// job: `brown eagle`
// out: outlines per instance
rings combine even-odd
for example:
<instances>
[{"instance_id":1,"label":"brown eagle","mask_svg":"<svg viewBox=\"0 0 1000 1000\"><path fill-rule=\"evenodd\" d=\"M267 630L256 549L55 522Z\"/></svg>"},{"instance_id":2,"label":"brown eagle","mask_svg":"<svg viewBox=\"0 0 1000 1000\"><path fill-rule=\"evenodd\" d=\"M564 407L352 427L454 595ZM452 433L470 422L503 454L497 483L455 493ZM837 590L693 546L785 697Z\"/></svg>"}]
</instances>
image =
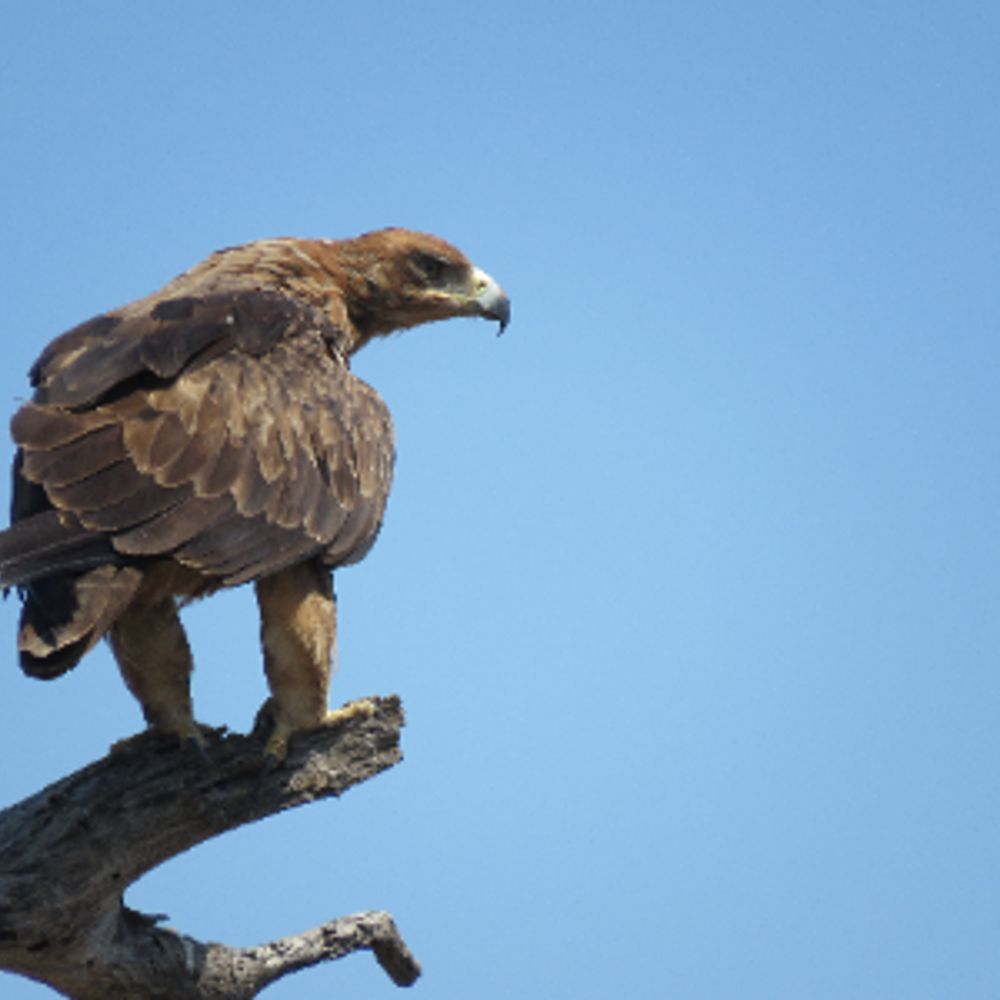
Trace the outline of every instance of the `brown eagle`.
<instances>
[{"instance_id":1,"label":"brown eagle","mask_svg":"<svg viewBox=\"0 0 1000 1000\"><path fill-rule=\"evenodd\" d=\"M281 759L290 735L338 716L327 712L330 661L336 635L332 569L362 559L378 535L391 483L395 449L390 415L377 393L349 371L349 357L375 336L454 316L482 316L508 324L510 302L497 283L443 239L402 229L385 229L348 240L267 239L219 251L149 296L90 320L53 340L29 371L34 395L11 420L15 444L12 526L0 535L0 585L17 587L23 602L18 640L21 667L30 676L53 679L70 669L106 634L126 684L141 704L146 720L155 729L201 743L190 694L191 652L178 615L179 605L222 588L254 581L274 726L267 752Z\"/></svg>"}]
</instances>

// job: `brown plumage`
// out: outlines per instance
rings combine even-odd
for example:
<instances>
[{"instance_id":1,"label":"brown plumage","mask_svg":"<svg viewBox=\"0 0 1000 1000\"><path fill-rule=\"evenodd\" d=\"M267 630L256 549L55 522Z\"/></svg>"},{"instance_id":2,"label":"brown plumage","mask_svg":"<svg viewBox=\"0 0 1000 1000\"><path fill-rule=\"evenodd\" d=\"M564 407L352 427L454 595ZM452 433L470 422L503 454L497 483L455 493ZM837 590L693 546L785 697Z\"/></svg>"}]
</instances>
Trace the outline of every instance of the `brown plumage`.
<instances>
[{"instance_id":1,"label":"brown plumage","mask_svg":"<svg viewBox=\"0 0 1000 1000\"><path fill-rule=\"evenodd\" d=\"M349 357L373 337L434 320L474 314L507 323L510 304L498 285L444 240L391 228L343 241L269 239L220 251L145 298L81 324L50 343L29 372L35 395L12 418L16 446L11 528L0 535L0 585L17 585L23 601L18 643L22 668L33 677L52 678L71 668L106 633L126 682L140 701L149 724L184 738L198 739L189 692L191 656L177 613L178 602L255 580L275 726L269 750L280 757L290 733L324 721L336 611L330 569L362 559L376 538L389 492L394 454L391 417L376 392L349 372Z\"/></svg>"}]
</instances>

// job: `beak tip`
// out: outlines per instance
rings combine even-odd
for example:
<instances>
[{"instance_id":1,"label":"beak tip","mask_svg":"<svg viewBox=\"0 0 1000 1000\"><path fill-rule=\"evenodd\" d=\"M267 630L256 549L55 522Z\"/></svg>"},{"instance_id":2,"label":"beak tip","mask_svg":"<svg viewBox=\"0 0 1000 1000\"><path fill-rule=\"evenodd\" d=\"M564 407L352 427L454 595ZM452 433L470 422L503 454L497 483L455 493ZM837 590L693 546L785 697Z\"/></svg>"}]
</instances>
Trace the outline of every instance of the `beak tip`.
<instances>
[{"instance_id":1,"label":"beak tip","mask_svg":"<svg viewBox=\"0 0 1000 1000\"><path fill-rule=\"evenodd\" d=\"M506 329L510 321L510 303L508 298L504 297L495 310L495 317L500 325L497 334L498 337L502 335Z\"/></svg>"}]
</instances>

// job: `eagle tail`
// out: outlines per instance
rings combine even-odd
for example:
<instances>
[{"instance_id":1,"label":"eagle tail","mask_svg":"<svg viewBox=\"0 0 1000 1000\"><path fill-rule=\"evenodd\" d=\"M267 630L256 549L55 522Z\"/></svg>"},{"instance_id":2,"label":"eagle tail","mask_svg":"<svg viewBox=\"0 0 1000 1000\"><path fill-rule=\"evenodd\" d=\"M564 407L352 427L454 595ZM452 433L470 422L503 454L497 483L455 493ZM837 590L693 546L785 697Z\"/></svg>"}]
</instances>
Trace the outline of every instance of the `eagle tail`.
<instances>
[{"instance_id":1,"label":"eagle tail","mask_svg":"<svg viewBox=\"0 0 1000 1000\"><path fill-rule=\"evenodd\" d=\"M137 568L116 564L117 557L107 538L76 524L65 522L54 509L20 519L0 535L0 587L18 586L23 603L18 638L20 665L27 675L44 679L54 678L70 670L101 637L130 602L142 578Z\"/></svg>"},{"instance_id":2,"label":"eagle tail","mask_svg":"<svg viewBox=\"0 0 1000 1000\"><path fill-rule=\"evenodd\" d=\"M0 533L0 587L24 586L39 578L67 571L78 571L113 562L116 554L106 536L91 531L78 523L66 523L56 510L48 510L16 521L6 530Z\"/></svg>"},{"instance_id":3,"label":"eagle tail","mask_svg":"<svg viewBox=\"0 0 1000 1000\"><path fill-rule=\"evenodd\" d=\"M27 675L42 679L50 679L60 676L76 665L106 632L125 609L137 591L142 579L142 572L136 567L108 565L80 572L61 574L40 579L22 590L23 604L18 635L18 648L21 668Z\"/></svg>"}]
</instances>

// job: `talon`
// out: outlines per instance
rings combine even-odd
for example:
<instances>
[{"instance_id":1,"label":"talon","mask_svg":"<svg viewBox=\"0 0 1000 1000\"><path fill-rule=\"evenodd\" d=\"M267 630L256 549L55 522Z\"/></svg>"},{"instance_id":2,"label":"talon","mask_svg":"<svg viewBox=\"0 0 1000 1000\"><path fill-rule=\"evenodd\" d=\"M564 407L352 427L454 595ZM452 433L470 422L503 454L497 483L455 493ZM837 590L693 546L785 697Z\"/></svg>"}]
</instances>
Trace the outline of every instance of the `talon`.
<instances>
[{"instance_id":1,"label":"talon","mask_svg":"<svg viewBox=\"0 0 1000 1000\"><path fill-rule=\"evenodd\" d=\"M287 756L290 733L289 729L285 726L278 724L274 729L265 746L264 754L265 760L265 768L272 771L283 764Z\"/></svg>"},{"instance_id":2,"label":"talon","mask_svg":"<svg viewBox=\"0 0 1000 1000\"><path fill-rule=\"evenodd\" d=\"M207 730L209 727L201 727L193 721L180 726L171 735L176 736L182 748L187 747L195 747L204 754L206 750L207 744L203 730Z\"/></svg>"}]
</instances>

